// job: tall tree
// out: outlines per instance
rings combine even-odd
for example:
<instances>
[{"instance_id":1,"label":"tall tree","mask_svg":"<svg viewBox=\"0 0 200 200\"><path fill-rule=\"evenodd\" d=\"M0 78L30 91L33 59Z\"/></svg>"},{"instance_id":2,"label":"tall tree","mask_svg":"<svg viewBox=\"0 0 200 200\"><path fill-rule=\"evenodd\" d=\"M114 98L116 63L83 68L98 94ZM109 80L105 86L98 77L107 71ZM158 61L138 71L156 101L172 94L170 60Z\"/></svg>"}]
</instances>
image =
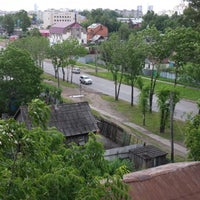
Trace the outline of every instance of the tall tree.
<instances>
[{"instance_id":1,"label":"tall tree","mask_svg":"<svg viewBox=\"0 0 200 200\"><path fill-rule=\"evenodd\" d=\"M124 58L125 62L125 76L126 80L130 83L131 87L131 106L133 106L134 98L133 100L134 94L134 88L135 82L137 79L138 75L142 74L141 73L145 58L146 54L146 46L143 39L142 35L139 33L132 33L129 38L127 46L127 50Z\"/></svg>"},{"instance_id":2,"label":"tall tree","mask_svg":"<svg viewBox=\"0 0 200 200\"><path fill-rule=\"evenodd\" d=\"M165 131L166 124L169 122L170 110L174 111L175 109L176 104L178 103L180 98L179 97L179 92L175 90L173 91L168 90L170 89L164 89L162 90L157 92L158 102L158 104L160 112L160 133L164 133ZM173 92L173 100L170 99L171 97L170 93ZM170 108L170 101L173 101L172 108Z\"/></svg>"},{"instance_id":3,"label":"tall tree","mask_svg":"<svg viewBox=\"0 0 200 200\"><path fill-rule=\"evenodd\" d=\"M139 98L139 106L141 109L143 118L142 122L144 127L146 124L146 113L149 107L148 101L149 93L149 87L147 86L143 86L141 90L141 92Z\"/></svg>"},{"instance_id":4,"label":"tall tree","mask_svg":"<svg viewBox=\"0 0 200 200\"><path fill-rule=\"evenodd\" d=\"M108 28L109 32L114 32L118 31L118 30L120 26L120 22L117 21L117 17L120 17L120 15L116 12L112 10L108 9L96 8L98 9L92 9L90 12L86 11L82 12L82 13L85 17L86 15L87 21L82 24L86 29L89 25L90 25L94 23L100 23L104 25Z\"/></svg>"},{"instance_id":5,"label":"tall tree","mask_svg":"<svg viewBox=\"0 0 200 200\"><path fill-rule=\"evenodd\" d=\"M20 49L14 48L9 46L5 50L1 51L0 56L0 89L1 87L0 94L0 112L10 112L12 115L20 105L29 102L40 94L41 86L41 78L42 70L35 65L28 52Z\"/></svg>"},{"instance_id":6,"label":"tall tree","mask_svg":"<svg viewBox=\"0 0 200 200\"><path fill-rule=\"evenodd\" d=\"M28 26L29 28L31 24L31 20L28 15L27 11L23 10L18 11L20 12L15 13L14 17L15 19L15 25L20 28L21 28L23 32L26 32L28 30Z\"/></svg>"},{"instance_id":7,"label":"tall tree","mask_svg":"<svg viewBox=\"0 0 200 200\"><path fill-rule=\"evenodd\" d=\"M170 55L171 60L174 61L175 65L174 67L175 75L174 85L176 86L178 78L182 75L184 75L185 70L187 73L190 71L183 69L187 62L196 63L194 69L199 75L199 63L198 65L200 58L199 56L200 48L199 44L200 40L199 33L190 27L189 28L179 27L181 28L173 29L169 29L166 33L164 37L166 38L167 43L165 47L167 48L165 49L169 49ZM189 74L188 75L186 74L187 78Z\"/></svg>"},{"instance_id":8,"label":"tall tree","mask_svg":"<svg viewBox=\"0 0 200 200\"><path fill-rule=\"evenodd\" d=\"M11 35L14 31L14 19L13 15L9 14L8 14L4 16L2 22L2 26L6 31L8 34L9 35Z\"/></svg>"},{"instance_id":9,"label":"tall tree","mask_svg":"<svg viewBox=\"0 0 200 200\"><path fill-rule=\"evenodd\" d=\"M70 63L72 66L76 63L76 59L80 56L86 55L87 51L83 45L79 44L78 40L77 40L73 38L68 38L68 39L63 41L63 42L52 45L49 50L49 57L52 61L52 63L54 67L55 73L55 77L57 77L58 79L58 84L59 82L58 73L59 71L59 67L62 71L63 79L64 82L65 80L65 72L64 68L67 67L67 80L68 82L69 74L69 67ZM59 87L59 84L58 85Z\"/></svg>"},{"instance_id":10,"label":"tall tree","mask_svg":"<svg viewBox=\"0 0 200 200\"><path fill-rule=\"evenodd\" d=\"M184 0L187 1L189 3L187 8L184 11L182 19L183 24L187 26L185 27L191 27L195 28L199 30L200 28L200 1L198 0Z\"/></svg>"},{"instance_id":11,"label":"tall tree","mask_svg":"<svg viewBox=\"0 0 200 200\"><path fill-rule=\"evenodd\" d=\"M26 49L30 54L32 58L35 62L35 64L43 68L43 62L45 58L47 58L49 46L49 41L47 38L40 36L27 36L29 37L24 37L14 41L9 45L22 49Z\"/></svg>"},{"instance_id":12,"label":"tall tree","mask_svg":"<svg viewBox=\"0 0 200 200\"><path fill-rule=\"evenodd\" d=\"M161 67L161 64L164 58L167 58L169 55L169 50L166 48L166 44L167 42L160 32L154 27L152 27L142 31L143 37L146 42L147 46L146 44L147 51L146 49L147 55L147 57L152 64L151 74L150 85L149 90L150 88L149 97L149 111L152 112L152 108L153 96L155 92L155 88L157 80L159 76Z\"/></svg>"},{"instance_id":13,"label":"tall tree","mask_svg":"<svg viewBox=\"0 0 200 200\"><path fill-rule=\"evenodd\" d=\"M124 59L127 53L127 42L125 41L120 40L120 36L115 33L106 41L101 44L100 48L100 52L102 56L102 58L106 64L107 69L112 73L113 77L114 84L115 90L115 100L118 100L120 92L121 85L124 74L126 63L126 59Z\"/></svg>"}]
</instances>

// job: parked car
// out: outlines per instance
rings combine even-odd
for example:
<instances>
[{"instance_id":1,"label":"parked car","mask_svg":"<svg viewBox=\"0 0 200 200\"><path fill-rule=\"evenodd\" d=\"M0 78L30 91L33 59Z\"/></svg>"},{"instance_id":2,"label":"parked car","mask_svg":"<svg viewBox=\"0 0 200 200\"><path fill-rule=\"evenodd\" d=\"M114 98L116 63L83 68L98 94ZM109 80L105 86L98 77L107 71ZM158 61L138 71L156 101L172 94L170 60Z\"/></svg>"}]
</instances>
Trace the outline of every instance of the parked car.
<instances>
[{"instance_id":1,"label":"parked car","mask_svg":"<svg viewBox=\"0 0 200 200\"><path fill-rule=\"evenodd\" d=\"M80 74L80 68L73 68L72 71L72 73L79 74Z\"/></svg>"},{"instance_id":2,"label":"parked car","mask_svg":"<svg viewBox=\"0 0 200 200\"><path fill-rule=\"evenodd\" d=\"M81 75L80 78L80 83L85 84L87 85L92 84L92 79L90 78L86 75Z\"/></svg>"}]
</instances>

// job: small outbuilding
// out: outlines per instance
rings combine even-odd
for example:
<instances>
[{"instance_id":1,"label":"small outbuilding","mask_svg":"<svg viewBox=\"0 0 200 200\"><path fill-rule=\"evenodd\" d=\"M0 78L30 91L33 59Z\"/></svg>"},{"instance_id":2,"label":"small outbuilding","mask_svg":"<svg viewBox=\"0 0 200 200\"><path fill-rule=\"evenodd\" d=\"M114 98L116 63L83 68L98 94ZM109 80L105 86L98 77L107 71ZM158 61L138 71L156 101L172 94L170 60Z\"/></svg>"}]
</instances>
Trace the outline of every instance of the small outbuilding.
<instances>
[{"instance_id":1,"label":"small outbuilding","mask_svg":"<svg viewBox=\"0 0 200 200\"><path fill-rule=\"evenodd\" d=\"M88 141L88 137L89 133L96 133L98 129L97 122L94 116L92 115L90 107L88 103L89 102L81 102L77 103L65 103L56 105L52 105L50 118L49 123L49 127L56 127L59 131L63 133L66 139L66 143L74 142L80 145L84 144ZM29 129L31 129L32 125L29 117L28 116L28 110L27 106L21 106L17 112L15 116L15 119L20 122L24 122Z\"/></svg>"},{"instance_id":2,"label":"small outbuilding","mask_svg":"<svg viewBox=\"0 0 200 200\"><path fill-rule=\"evenodd\" d=\"M152 145L145 145L141 147L140 147L130 150L130 154L129 156L132 162L133 160L135 167L135 169L144 169L154 167L168 163L167 162L167 157L166 159L167 153Z\"/></svg>"}]
</instances>

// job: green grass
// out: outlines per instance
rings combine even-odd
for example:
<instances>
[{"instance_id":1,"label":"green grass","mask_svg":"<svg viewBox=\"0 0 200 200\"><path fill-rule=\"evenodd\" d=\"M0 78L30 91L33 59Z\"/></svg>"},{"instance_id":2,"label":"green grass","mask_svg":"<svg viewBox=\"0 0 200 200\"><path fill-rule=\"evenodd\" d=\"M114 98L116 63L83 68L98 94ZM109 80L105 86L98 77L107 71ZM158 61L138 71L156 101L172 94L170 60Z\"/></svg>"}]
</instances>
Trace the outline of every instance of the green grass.
<instances>
[{"instance_id":1,"label":"green grass","mask_svg":"<svg viewBox=\"0 0 200 200\"><path fill-rule=\"evenodd\" d=\"M134 105L135 106L131 106L130 103L120 100L119 101L115 101L114 98L106 95L102 95L102 98L107 101L112 103L113 108L121 113L129 119L129 121L143 127L148 130L155 134L165 138L168 139L170 139L170 129L169 122L166 127L165 133L160 134L159 130L160 124L160 117L159 113L155 112L146 114L146 124L144 127L142 124L142 114L138 106ZM179 143L182 144L183 144L184 140L184 130L185 122L180 121L178 120L174 120L174 140Z\"/></svg>"},{"instance_id":2,"label":"green grass","mask_svg":"<svg viewBox=\"0 0 200 200\"><path fill-rule=\"evenodd\" d=\"M45 73L43 75L42 73L42 78L45 80L51 81L55 83L56 85L57 83L57 79L53 76L49 74ZM60 80L60 86L63 86L72 88L76 88L79 87L75 84L65 81L64 82L61 78Z\"/></svg>"}]
</instances>

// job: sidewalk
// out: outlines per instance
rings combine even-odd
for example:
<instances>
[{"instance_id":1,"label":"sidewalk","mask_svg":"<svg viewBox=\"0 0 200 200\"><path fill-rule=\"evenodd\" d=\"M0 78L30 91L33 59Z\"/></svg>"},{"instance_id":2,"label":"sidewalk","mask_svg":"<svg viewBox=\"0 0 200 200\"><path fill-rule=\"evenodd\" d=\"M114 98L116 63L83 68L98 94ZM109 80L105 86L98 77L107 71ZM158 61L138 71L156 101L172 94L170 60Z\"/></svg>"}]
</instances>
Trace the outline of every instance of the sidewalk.
<instances>
[{"instance_id":1,"label":"sidewalk","mask_svg":"<svg viewBox=\"0 0 200 200\"><path fill-rule=\"evenodd\" d=\"M121 119L118 118L112 115L111 114L96 108L91 105L90 106L91 108L101 113L102 114L111 118L122 123L122 124L137 130L138 131L144 134L160 144L166 146L170 151L171 147L171 141L169 140L154 134L151 132L142 127L130 122L121 122ZM186 157L187 153L187 149L184 147L176 143L174 143L174 153L181 156Z\"/></svg>"}]
</instances>

